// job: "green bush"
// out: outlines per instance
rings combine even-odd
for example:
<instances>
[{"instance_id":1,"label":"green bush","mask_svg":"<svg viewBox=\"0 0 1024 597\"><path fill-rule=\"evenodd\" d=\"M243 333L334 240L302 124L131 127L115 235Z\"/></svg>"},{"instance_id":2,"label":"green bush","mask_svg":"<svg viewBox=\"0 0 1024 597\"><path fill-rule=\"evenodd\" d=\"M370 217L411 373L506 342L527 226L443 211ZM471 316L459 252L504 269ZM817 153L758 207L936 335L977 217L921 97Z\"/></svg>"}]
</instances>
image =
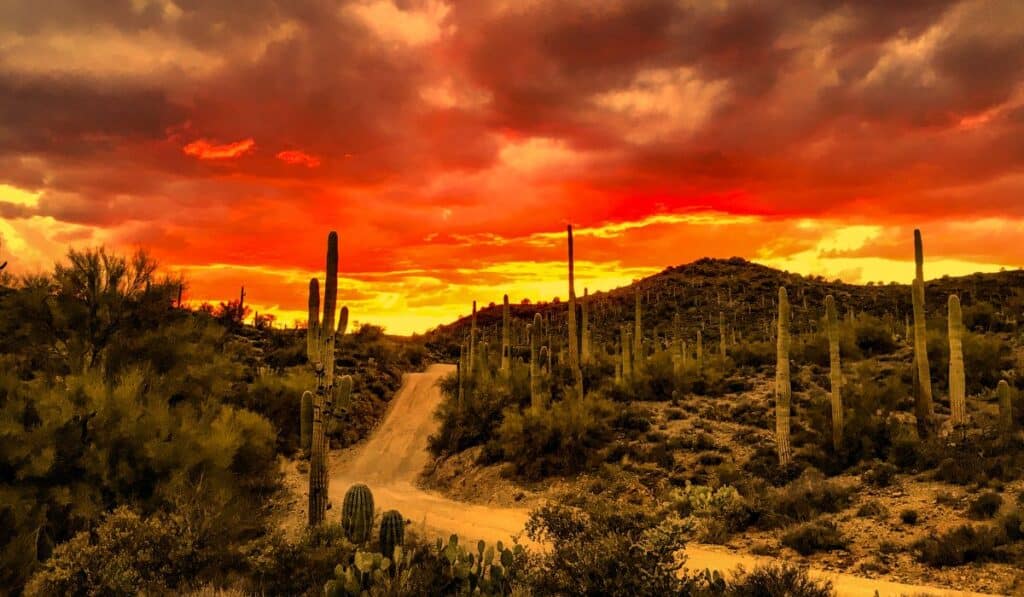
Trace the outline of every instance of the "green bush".
<instances>
[{"instance_id":1,"label":"green bush","mask_svg":"<svg viewBox=\"0 0 1024 597\"><path fill-rule=\"evenodd\" d=\"M589 396L583 399L571 399L558 402L542 409L510 410L501 422L496 439L488 450L512 464L517 474L528 479L536 479L553 475L567 475L592 469L605 460L613 435L613 423L621 414L621 408L600 397Z\"/></svg>"},{"instance_id":2,"label":"green bush","mask_svg":"<svg viewBox=\"0 0 1024 597\"><path fill-rule=\"evenodd\" d=\"M529 584L535 594L542 595L683 595L692 584L678 574L685 562L678 554L683 549L685 529L678 517L659 511L645 509L617 502L597 499L584 502L580 508L552 503L531 512L526 528L529 539L550 545L550 549L538 554L529 576Z\"/></svg>"}]
</instances>

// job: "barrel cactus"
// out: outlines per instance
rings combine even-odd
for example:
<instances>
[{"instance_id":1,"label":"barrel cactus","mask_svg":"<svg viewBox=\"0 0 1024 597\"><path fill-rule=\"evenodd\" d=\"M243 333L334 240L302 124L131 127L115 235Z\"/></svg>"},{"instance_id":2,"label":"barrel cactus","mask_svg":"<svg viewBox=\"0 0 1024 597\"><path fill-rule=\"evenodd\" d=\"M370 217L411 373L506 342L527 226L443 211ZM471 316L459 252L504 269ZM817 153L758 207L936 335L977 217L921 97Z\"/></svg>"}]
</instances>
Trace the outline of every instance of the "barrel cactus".
<instances>
[{"instance_id":1,"label":"barrel cactus","mask_svg":"<svg viewBox=\"0 0 1024 597\"><path fill-rule=\"evenodd\" d=\"M379 541L381 553L386 557L392 558L396 546L402 546L404 543L405 529L405 522L401 513L395 510L389 510L383 514L380 525L379 534Z\"/></svg>"},{"instance_id":2,"label":"barrel cactus","mask_svg":"<svg viewBox=\"0 0 1024 597\"><path fill-rule=\"evenodd\" d=\"M357 484L350 487L345 494L341 516L342 526L346 536L352 543L361 544L368 541L372 530L374 514L374 504L372 492L365 484Z\"/></svg>"}]
</instances>

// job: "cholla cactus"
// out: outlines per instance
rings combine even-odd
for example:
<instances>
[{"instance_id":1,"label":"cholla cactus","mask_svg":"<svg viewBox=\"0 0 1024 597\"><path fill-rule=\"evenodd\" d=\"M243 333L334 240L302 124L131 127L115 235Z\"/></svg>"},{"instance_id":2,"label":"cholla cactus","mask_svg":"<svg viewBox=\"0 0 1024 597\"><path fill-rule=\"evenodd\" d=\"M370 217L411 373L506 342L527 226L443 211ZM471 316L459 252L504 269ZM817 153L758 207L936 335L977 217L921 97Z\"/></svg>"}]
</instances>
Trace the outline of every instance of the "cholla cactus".
<instances>
[{"instance_id":1,"label":"cholla cactus","mask_svg":"<svg viewBox=\"0 0 1024 597\"><path fill-rule=\"evenodd\" d=\"M785 287L781 287L779 291L779 305L776 378L776 446L780 466L788 466L792 460L792 450L790 442L790 415L791 389L789 360L790 338L789 334L790 318L790 308Z\"/></svg>"},{"instance_id":2,"label":"cholla cactus","mask_svg":"<svg viewBox=\"0 0 1024 597\"><path fill-rule=\"evenodd\" d=\"M840 354L838 316L835 301L832 295L828 295L825 300L826 312L826 325L829 344L832 426L833 446L836 451L841 450L843 438L843 408L841 386L842 388L842 376Z\"/></svg>"},{"instance_id":3,"label":"cholla cactus","mask_svg":"<svg viewBox=\"0 0 1024 597\"><path fill-rule=\"evenodd\" d=\"M959 298L955 295L950 295L948 302L948 334L950 355L949 360L949 391L951 415L951 424L954 429L962 429L966 422L966 410L965 397L966 391L962 341L962 316Z\"/></svg>"}]
</instances>

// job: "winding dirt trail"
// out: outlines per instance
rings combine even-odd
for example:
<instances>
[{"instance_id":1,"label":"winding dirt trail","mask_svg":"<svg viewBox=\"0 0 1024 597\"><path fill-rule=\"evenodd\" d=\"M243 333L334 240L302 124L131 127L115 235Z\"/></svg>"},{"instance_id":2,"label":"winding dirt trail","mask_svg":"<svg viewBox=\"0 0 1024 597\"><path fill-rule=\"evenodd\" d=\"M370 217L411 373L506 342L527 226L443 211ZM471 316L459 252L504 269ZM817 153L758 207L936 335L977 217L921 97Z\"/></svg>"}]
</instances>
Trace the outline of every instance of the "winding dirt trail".
<instances>
[{"instance_id":1,"label":"winding dirt trail","mask_svg":"<svg viewBox=\"0 0 1024 597\"><path fill-rule=\"evenodd\" d=\"M463 503L449 499L438 493L416 487L416 479L428 462L427 440L438 424L432 415L442 400L438 380L455 370L452 365L432 365L426 372L407 375L383 422L366 442L331 461L330 502L340 508L346 490L352 483L366 483L374 493L376 507L383 510L397 509L422 533L428 536L446 536L454 532L470 546L480 539L490 543L509 540L522 532L529 513L525 509L501 508ZM961 592L898 583L821 570L811 570L811 576L831 580L839 596L881 596L920 595L982 597L980 593ZM687 567L694 570L713 569L728 571L740 566L750 570L761 564L773 563L773 558L734 553L711 546L690 545L686 550Z\"/></svg>"}]
</instances>

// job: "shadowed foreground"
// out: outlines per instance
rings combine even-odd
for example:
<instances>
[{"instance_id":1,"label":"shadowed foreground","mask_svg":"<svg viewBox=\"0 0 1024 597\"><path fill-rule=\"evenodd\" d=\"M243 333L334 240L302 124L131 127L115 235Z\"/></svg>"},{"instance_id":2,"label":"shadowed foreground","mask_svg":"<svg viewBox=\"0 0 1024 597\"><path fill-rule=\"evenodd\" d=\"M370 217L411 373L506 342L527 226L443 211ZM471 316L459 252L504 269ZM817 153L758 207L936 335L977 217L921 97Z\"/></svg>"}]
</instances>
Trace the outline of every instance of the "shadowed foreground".
<instances>
[{"instance_id":1,"label":"shadowed foreground","mask_svg":"<svg viewBox=\"0 0 1024 597\"><path fill-rule=\"evenodd\" d=\"M528 510L477 505L459 502L417 487L416 480L430 459L427 449L428 437L438 429L433 413L443 399L438 381L455 370L454 366L437 364L428 368L426 372L407 375L383 422L365 443L357 447L348 457L335 461L331 469L330 502L340 506L347 488L355 483L366 483L373 491L377 508L384 510L397 509L422 533L429 536L447 536L454 533L471 545L481 539L490 543L498 541L509 542L514 536L521 535L528 517ZM839 596L868 595L893 596L917 594L979 596L983 594L951 591L865 578L847 574L811 569L812 578L830 580ZM742 566L748 570L775 562L774 558L732 553L720 548L690 545L686 550L688 568L692 570L715 569L726 571Z\"/></svg>"}]
</instances>

